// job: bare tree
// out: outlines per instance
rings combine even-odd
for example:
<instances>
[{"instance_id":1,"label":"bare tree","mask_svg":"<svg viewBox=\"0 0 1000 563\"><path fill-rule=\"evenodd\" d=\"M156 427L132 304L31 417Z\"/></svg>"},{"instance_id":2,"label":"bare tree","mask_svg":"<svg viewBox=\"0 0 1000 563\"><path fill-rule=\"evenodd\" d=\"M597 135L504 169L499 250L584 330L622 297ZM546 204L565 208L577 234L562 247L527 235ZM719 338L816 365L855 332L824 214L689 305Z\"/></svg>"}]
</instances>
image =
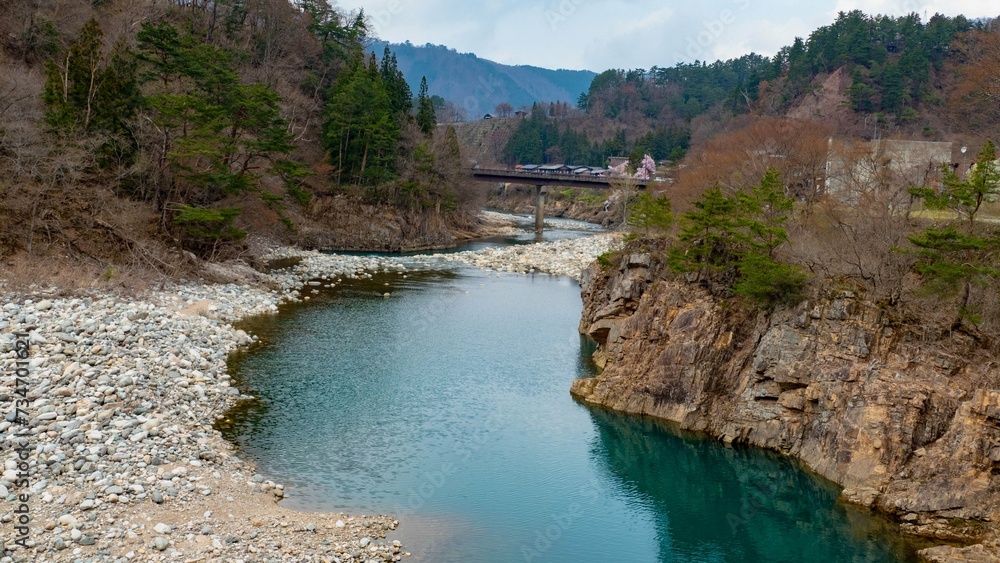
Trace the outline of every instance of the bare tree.
<instances>
[{"instance_id":1,"label":"bare tree","mask_svg":"<svg viewBox=\"0 0 1000 563\"><path fill-rule=\"evenodd\" d=\"M625 175L617 176L611 180L612 191L613 193L610 199L611 206L614 210L615 221L619 223L621 229L625 229L627 226L631 208L634 204L638 196L638 180L631 174L626 173Z\"/></svg>"},{"instance_id":2,"label":"bare tree","mask_svg":"<svg viewBox=\"0 0 1000 563\"><path fill-rule=\"evenodd\" d=\"M957 83L949 100L949 106L958 122L983 135L997 137L1000 133L997 124L1000 120L1000 27L995 20L991 29L970 32L957 39L955 57L960 63Z\"/></svg>"},{"instance_id":3,"label":"bare tree","mask_svg":"<svg viewBox=\"0 0 1000 563\"><path fill-rule=\"evenodd\" d=\"M463 122L468 119L468 112L464 107L454 103L449 100L445 100L443 108L438 111L437 116L441 123L450 123Z\"/></svg>"},{"instance_id":4,"label":"bare tree","mask_svg":"<svg viewBox=\"0 0 1000 563\"><path fill-rule=\"evenodd\" d=\"M789 253L793 259L824 279L852 279L874 299L896 305L903 295L906 276L913 264L914 257L899 250L905 247L911 229L908 218L911 201L908 188L934 178L916 179L912 171L899 166L892 166L884 148L858 142L831 142L830 147L830 170L826 185L829 194L812 207L810 215L802 215L791 225Z\"/></svg>"},{"instance_id":5,"label":"bare tree","mask_svg":"<svg viewBox=\"0 0 1000 563\"><path fill-rule=\"evenodd\" d=\"M506 102L502 102L496 106L495 110L498 116L504 118L511 117L514 109L512 105Z\"/></svg>"},{"instance_id":6,"label":"bare tree","mask_svg":"<svg viewBox=\"0 0 1000 563\"><path fill-rule=\"evenodd\" d=\"M718 185L730 194L757 183L771 167L781 172L787 196L802 199L809 203L817 200L823 193L822 183L826 167L829 137L825 125L813 121L771 118L753 118L747 125L731 133L720 134L704 145L702 149L691 154L686 161L688 165L678 176L674 200L675 208L682 209L698 198L704 190Z\"/></svg>"}]
</instances>

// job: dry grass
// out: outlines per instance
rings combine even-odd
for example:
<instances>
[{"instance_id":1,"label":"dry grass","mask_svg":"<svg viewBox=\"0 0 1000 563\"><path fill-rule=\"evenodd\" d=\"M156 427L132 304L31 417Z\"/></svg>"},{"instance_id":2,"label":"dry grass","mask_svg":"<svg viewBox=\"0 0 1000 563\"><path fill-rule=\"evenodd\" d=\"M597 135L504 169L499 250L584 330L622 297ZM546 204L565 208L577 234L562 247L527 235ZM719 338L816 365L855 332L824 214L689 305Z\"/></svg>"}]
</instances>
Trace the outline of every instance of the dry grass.
<instances>
[{"instance_id":1,"label":"dry grass","mask_svg":"<svg viewBox=\"0 0 1000 563\"><path fill-rule=\"evenodd\" d=\"M960 219L959 215L955 211L945 210L918 209L912 212L910 216L915 219L935 221L956 221ZM985 210L978 214L976 220L979 222L996 224L1000 222L1000 214L995 210Z\"/></svg>"},{"instance_id":2,"label":"dry grass","mask_svg":"<svg viewBox=\"0 0 1000 563\"><path fill-rule=\"evenodd\" d=\"M50 256L30 256L25 253L6 258L0 266L0 293L48 293L58 296L76 295L88 291L97 291L133 295L147 291L167 279L163 273L149 268L132 267L100 266L82 261L77 258Z\"/></svg>"}]
</instances>

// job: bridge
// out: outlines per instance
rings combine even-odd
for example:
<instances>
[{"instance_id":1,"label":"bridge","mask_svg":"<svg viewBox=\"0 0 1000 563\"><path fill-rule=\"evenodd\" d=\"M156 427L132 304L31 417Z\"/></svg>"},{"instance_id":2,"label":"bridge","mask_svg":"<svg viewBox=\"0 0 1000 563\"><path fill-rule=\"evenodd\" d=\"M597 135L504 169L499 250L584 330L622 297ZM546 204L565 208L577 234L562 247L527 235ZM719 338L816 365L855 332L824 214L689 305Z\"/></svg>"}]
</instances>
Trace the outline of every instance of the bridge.
<instances>
[{"instance_id":1,"label":"bridge","mask_svg":"<svg viewBox=\"0 0 1000 563\"><path fill-rule=\"evenodd\" d=\"M612 187L612 182L619 178L606 176L595 176L587 174L577 174L567 171L527 171L507 169L496 169L474 168L471 173L476 180L528 185L534 185L536 189L536 197L535 228L538 233L543 232L544 216L545 194L542 187L581 187L599 189L608 189ZM647 186L647 182L642 180L635 180L635 188L644 190Z\"/></svg>"}]
</instances>

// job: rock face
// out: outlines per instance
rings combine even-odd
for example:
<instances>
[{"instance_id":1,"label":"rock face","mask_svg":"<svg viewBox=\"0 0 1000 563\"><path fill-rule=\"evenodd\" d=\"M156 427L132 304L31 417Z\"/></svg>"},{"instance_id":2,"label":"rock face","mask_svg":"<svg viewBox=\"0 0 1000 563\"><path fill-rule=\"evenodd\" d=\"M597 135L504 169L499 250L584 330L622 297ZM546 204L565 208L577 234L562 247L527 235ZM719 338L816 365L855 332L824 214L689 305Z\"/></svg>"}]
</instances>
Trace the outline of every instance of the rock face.
<instances>
[{"instance_id":1,"label":"rock face","mask_svg":"<svg viewBox=\"0 0 1000 563\"><path fill-rule=\"evenodd\" d=\"M957 333L942 339L910 323L893 322L888 313L847 290L820 296L769 316L740 313L695 285L657 279L648 255L625 255L616 268L605 271L593 264L581 281L585 307L580 330L600 343L597 359L606 368L598 378L576 381L571 392L582 401L625 412L650 415L733 442L755 445L800 458L819 473L843 486L846 500L879 509L897 519L905 531L936 539L984 542L975 552L948 547L933 553L935 560L960 560L967 555L994 557L1000 552L994 542L1000 497L1000 396L996 359L969 337Z\"/></svg>"},{"instance_id":2,"label":"rock face","mask_svg":"<svg viewBox=\"0 0 1000 563\"><path fill-rule=\"evenodd\" d=\"M318 228L302 228L296 241L302 247L339 250L384 251L388 252L451 248L457 244L456 232L460 227L446 217L433 211L417 212L401 211L393 208L366 205L359 207L355 201L333 197L320 197L312 204L313 212Z\"/></svg>"}]
</instances>

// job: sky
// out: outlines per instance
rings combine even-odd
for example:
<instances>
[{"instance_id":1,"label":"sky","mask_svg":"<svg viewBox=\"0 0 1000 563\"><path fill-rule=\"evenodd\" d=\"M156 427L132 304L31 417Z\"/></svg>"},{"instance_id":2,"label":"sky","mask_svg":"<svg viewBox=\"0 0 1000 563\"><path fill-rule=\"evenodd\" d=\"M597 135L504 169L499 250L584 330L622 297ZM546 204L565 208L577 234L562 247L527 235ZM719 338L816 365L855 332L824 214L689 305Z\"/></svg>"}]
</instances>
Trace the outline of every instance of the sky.
<instances>
[{"instance_id":1,"label":"sky","mask_svg":"<svg viewBox=\"0 0 1000 563\"><path fill-rule=\"evenodd\" d=\"M709 61L732 58L753 52L770 56L799 36L805 38L814 29L832 23L838 12L860 9L870 14L904 15L916 11L925 21L936 13L952 16L962 14L971 18L1000 16L1000 3L991 0L567 0L336 0L335 5L348 11L364 8L378 37L389 42L442 45L505 64L526 64L548 68L588 69L598 72L611 68L643 68L672 66L678 62Z\"/></svg>"}]
</instances>

